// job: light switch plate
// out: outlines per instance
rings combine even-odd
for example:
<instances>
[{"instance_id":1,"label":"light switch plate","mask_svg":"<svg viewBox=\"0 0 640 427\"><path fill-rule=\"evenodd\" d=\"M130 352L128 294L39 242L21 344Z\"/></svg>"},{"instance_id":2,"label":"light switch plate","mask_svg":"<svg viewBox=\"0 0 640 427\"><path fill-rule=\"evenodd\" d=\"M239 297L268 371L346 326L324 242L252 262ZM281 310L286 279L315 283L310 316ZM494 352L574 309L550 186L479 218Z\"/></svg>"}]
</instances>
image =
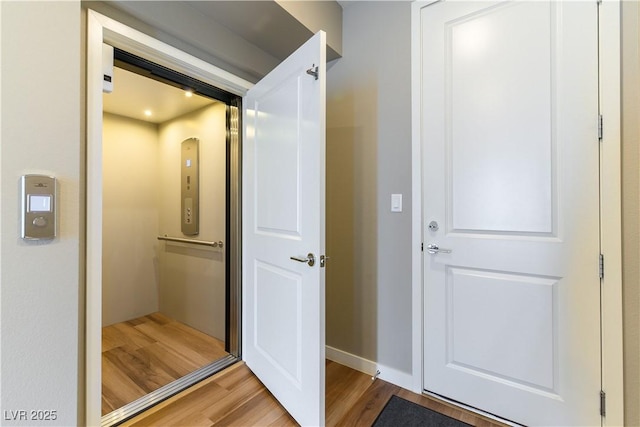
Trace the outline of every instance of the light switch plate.
<instances>
[{"instance_id":1,"label":"light switch plate","mask_svg":"<svg viewBox=\"0 0 640 427\"><path fill-rule=\"evenodd\" d=\"M394 212L402 212L402 194L392 194L391 197L391 211Z\"/></svg>"}]
</instances>

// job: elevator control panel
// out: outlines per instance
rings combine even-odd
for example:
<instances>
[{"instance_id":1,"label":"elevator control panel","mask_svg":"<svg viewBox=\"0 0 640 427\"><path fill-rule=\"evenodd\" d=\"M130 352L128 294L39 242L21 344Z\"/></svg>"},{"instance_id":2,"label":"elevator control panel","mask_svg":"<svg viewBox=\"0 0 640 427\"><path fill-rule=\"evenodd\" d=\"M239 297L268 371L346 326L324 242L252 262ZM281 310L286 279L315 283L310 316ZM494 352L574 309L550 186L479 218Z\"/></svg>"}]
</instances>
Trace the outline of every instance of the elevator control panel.
<instances>
[{"instance_id":1,"label":"elevator control panel","mask_svg":"<svg viewBox=\"0 0 640 427\"><path fill-rule=\"evenodd\" d=\"M181 220L181 230L183 234L192 236L199 234L199 140L196 138L190 138L185 140L181 144Z\"/></svg>"},{"instance_id":2,"label":"elevator control panel","mask_svg":"<svg viewBox=\"0 0 640 427\"><path fill-rule=\"evenodd\" d=\"M55 177L40 175L23 175L20 180L22 204L21 229L21 238L28 240L45 240L55 238L57 225L56 212L56 201L57 183Z\"/></svg>"}]
</instances>

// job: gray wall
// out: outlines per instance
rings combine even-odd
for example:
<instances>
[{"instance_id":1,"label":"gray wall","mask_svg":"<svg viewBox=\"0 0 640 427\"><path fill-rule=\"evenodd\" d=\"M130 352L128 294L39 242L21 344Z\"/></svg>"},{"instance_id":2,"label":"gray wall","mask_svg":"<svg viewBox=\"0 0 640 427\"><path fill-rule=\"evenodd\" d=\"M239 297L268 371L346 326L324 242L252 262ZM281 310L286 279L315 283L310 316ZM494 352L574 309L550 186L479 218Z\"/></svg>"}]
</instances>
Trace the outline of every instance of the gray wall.
<instances>
[{"instance_id":1,"label":"gray wall","mask_svg":"<svg viewBox=\"0 0 640 427\"><path fill-rule=\"evenodd\" d=\"M1 391L0 410L3 425L74 425L78 424L81 396L81 306L81 231L82 227L81 172L81 30L80 7L78 2L3 2L1 6L1 90L2 96L0 170L1 201L0 229L1 335ZM18 179L25 173L54 174L59 180L59 237L46 243L23 242L18 236L19 212ZM5 420L5 412L20 410L57 410L57 421L51 422Z\"/></svg>"},{"instance_id":2,"label":"gray wall","mask_svg":"<svg viewBox=\"0 0 640 427\"><path fill-rule=\"evenodd\" d=\"M330 65L327 82L327 253L330 257L327 270L327 344L343 351L407 373L411 372L411 117L410 76L410 2L352 2L343 12L343 58ZM403 193L403 213L390 213L391 193Z\"/></svg>"}]
</instances>

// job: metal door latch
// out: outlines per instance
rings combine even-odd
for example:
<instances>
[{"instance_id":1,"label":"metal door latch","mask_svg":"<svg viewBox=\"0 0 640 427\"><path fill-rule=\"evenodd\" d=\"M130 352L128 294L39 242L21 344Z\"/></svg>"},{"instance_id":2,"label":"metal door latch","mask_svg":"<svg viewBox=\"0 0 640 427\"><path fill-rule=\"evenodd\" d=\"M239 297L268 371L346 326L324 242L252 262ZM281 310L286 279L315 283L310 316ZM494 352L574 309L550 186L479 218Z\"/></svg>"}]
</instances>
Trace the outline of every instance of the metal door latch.
<instances>
[{"instance_id":1,"label":"metal door latch","mask_svg":"<svg viewBox=\"0 0 640 427\"><path fill-rule=\"evenodd\" d=\"M326 260L330 258L330 257L325 255L321 255L320 258L320 267L323 268L324 268L326 264Z\"/></svg>"}]
</instances>

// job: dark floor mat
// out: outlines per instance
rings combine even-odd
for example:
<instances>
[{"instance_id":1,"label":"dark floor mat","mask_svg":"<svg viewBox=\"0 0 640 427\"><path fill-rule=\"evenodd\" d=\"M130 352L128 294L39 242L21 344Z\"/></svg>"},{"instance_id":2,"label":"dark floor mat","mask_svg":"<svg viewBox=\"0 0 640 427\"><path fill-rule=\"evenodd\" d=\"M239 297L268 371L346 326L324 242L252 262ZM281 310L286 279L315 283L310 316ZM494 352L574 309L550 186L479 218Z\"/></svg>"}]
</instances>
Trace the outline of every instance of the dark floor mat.
<instances>
[{"instance_id":1,"label":"dark floor mat","mask_svg":"<svg viewBox=\"0 0 640 427\"><path fill-rule=\"evenodd\" d=\"M465 427L470 425L441 414L419 405L394 395L388 402L374 423L372 427L402 427L406 426L437 427Z\"/></svg>"}]
</instances>

